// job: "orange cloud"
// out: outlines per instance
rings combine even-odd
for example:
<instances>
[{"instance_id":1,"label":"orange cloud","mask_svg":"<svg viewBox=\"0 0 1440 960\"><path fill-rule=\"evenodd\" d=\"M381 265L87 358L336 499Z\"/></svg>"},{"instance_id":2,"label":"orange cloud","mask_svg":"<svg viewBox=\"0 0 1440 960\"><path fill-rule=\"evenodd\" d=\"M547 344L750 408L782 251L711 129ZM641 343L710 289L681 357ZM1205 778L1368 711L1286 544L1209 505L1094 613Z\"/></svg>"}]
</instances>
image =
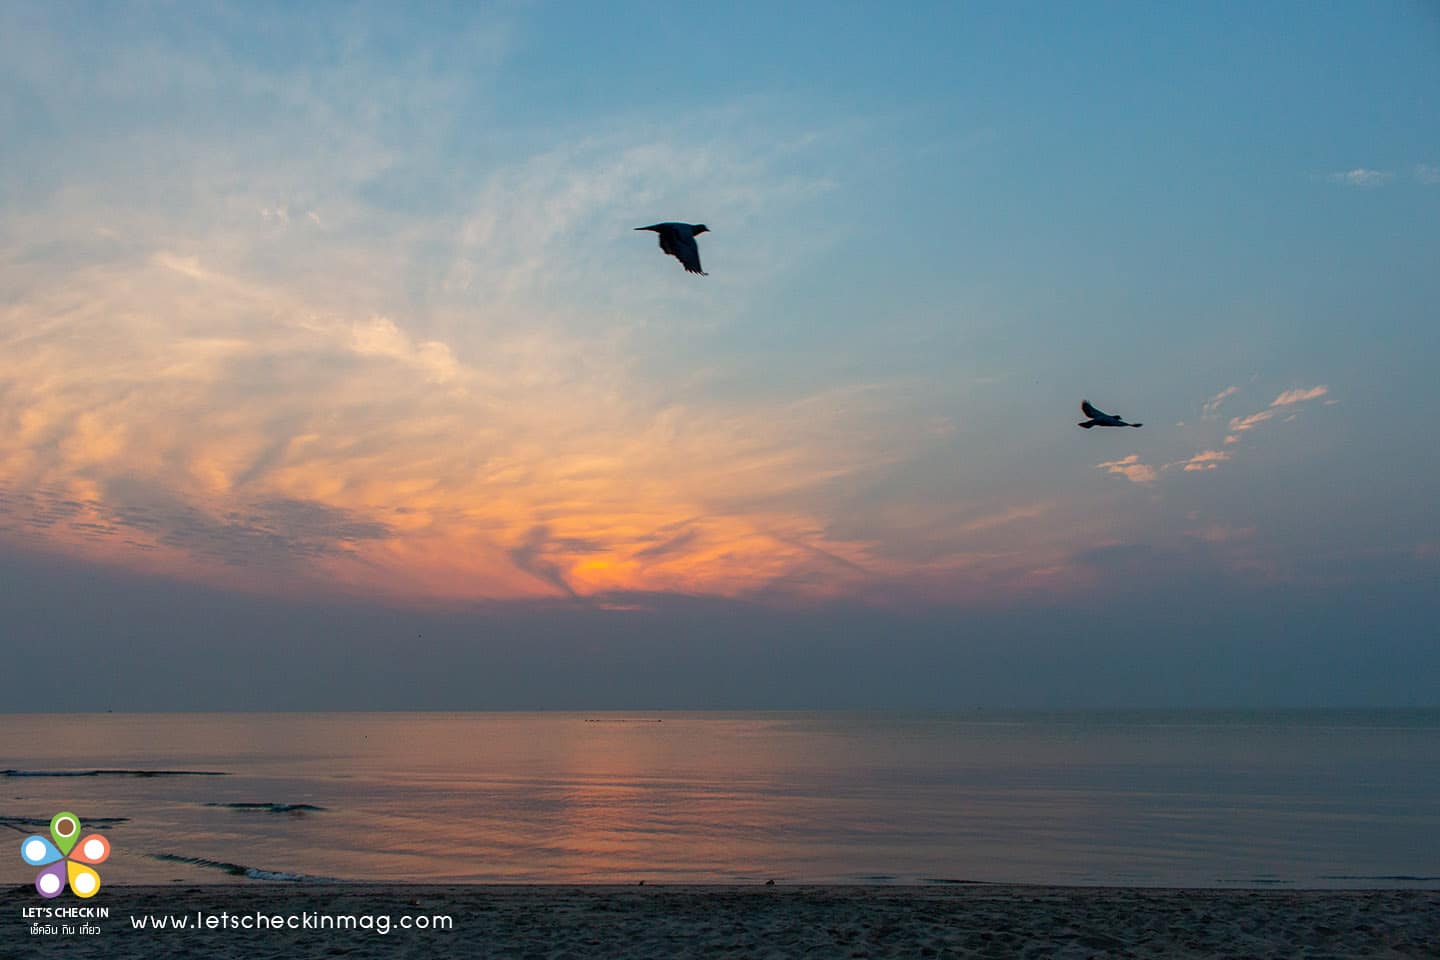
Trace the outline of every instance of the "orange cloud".
<instances>
[{"instance_id":1,"label":"orange cloud","mask_svg":"<svg viewBox=\"0 0 1440 960\"><path fill-rule=\"evenodd\" d=\"M1283 408L1328 395L1328 386L1320 385L1311 388L1296 388L1285 391L1278 395L1268 408L1245 417L1232 418L1229 423L1229 429L1233 432L1225 437L1225 444L1233 444L1239 441L1241 433L1254 429L1258 425L1271 419L1279 412L1276 408ZM1294 414L1286 418L1286 423L1294 419Z\"/></svg>"},{"instance_id":2,"label":"orange cloud","mask_svg":"<svg viewBox=\"0 0 1440 960\"><path fill-rule=\"evenodd\" d=\"M1208 450L1195 455L1187 460L1166 464L1166 468L1177 466L1182 466L1184 472L1207 471L1217 469L1220 463L1230 460L1232 454L1218 450Z\"/></svg>"},{"instance_id":3,"label":"orange cloud","mask_svg":"<svg viewBox=\"0 0 1440 960\"><path fill-rule=\"evenodd\" d=\"M1153 482L1157 477L1156 469L1140 462L1139 456L1133 454L1119 460L1096 464L1097 468L1104 469L1109 473L1120 475L1134 483L1145 484Z\"/></svg>"},{"instance_id":4,"label":"orange cloud","mask_svg":"<svg viewBox=\"0 0 1440 960\"><path fill-rule=\"evenodd\" d=\"M1240 392L1240 387L1232 385L1221 391L1204 402L1202 409L1203 415L1208 418L1214 416L1225 400Z\"/></svg>"},{"instance_id":5,"label":"orange cloud","mask_svg":"<svg viewBox=\"0 0 1440 960\"><path fill-rule=\"evenodd\" d=\"M96 224L90 207L38 212L0 240L0 334L0 539L252 590L325 590L475 600L666 591L742 596L981 596L1036 580L1035 569L1059 568L1074 521L1022 492L976 508L959 491L865 500L878 481L956 441L961 425L937 413L927 385L871 383L753 397L708 395L704 359L661 374L645 343L722 328L748 294L683 283L653 248L613 229L639 206L678 206L701 181L733 231L732 275L757 286L827 243L822 230L805 243L748 225L799 218L786 205L830 190L828 181L768 171L763 153L696 136L672 145L618 135L577 141L466 183L461 208L433 222L375 212L345 189L371 180L386 161L358 149L307 161L298 172L269 164L252 187L243 164L185 194L193 208L106 209L126 230ZM42 244L61 253L38 262L20 254ZM301 186L316 179L338 182L312 197ZM344 176L315 178L314 169L340 164Z\"/></svg>"},{"instance_id":6,"label":"orange cloud","mask_svg":"<svg viewBox=\"0 0 1440 960\"><path fill-rule=\"evenodd\" d=\"M1254 429L1258 425L1273 418L1274 410L1264 410L1248 416L1232 418L1229 423L1229 429L1237 434ZM1231 442L1228 436L1226 442Z\"/></svg>"},{"instance_id":7,"label":"orange cloud","mask_svg":"<svg viewBox=\"0 0 1440 960\"><path fill-rule=\"evenodd\" d=\"M1328 393L1328 386L1321 385L1310 388L1297 388L1283 392L1272 402L1271 406L1284 406L1299 403L1324 396Z\"/></svg>"},{"instance_id":8,"label":"orange cloud","mask_svg":"<svg viewBox=\"0 0 1440 960\"><path fill-rule=\"evenodd\" d=\"M743 595L781 584L800 594L833 595L869 578L904 576L907 562L875 553L873 544L831 536L814 494L837 480L884 464L885 456L836 439L855 435L867 407L887 403L883 390L851 388L778 404L699 408L659 396L628 374L624 355L573 332L476 320L484 335L462 343L413 336L396 319L372 315L352 320L185 256L163 255L88 275L0 309L0 380L11 386L0 419L0 513L0 535L163 572L267 589L319 583L339 589L470 599L665 591Z\"/></svg>"}]
</instances>

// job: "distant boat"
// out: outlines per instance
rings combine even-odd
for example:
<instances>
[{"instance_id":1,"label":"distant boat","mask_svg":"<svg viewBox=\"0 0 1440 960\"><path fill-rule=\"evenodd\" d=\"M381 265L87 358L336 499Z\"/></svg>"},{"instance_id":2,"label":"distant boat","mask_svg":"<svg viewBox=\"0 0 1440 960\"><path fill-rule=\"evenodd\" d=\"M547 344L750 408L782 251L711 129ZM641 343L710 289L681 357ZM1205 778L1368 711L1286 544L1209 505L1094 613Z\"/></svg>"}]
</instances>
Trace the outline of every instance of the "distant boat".
<instances>
[{"instance_id":1,"label":"distant boat","mask_svg":"<svg viewBox=\"0 0 1440 960\"><path fill-rule=\"evenodd\" d=\"M659 236L659 247L666 254L676 257L687 272L704 276L708 275L702 269L695 237L710 230L705 224L692 224L676 222L667 222L634 229L656 232Z\"/></svg>"},{"instance_id":2,"label":"distant boat","mask_svg":"<svg viewBox=\"0 0 1440 960\"><path fill-rule=\"evenodd\" d=\"M1096 408L1086 400L1082 400L1081 405L1082 412L1090 419L1076 424L1080 427L1087 429L1097 426L1110 427L1142 427L1141 423L1128 423L1119 416L1105 413Z\"/></svg>"}]
</instances>

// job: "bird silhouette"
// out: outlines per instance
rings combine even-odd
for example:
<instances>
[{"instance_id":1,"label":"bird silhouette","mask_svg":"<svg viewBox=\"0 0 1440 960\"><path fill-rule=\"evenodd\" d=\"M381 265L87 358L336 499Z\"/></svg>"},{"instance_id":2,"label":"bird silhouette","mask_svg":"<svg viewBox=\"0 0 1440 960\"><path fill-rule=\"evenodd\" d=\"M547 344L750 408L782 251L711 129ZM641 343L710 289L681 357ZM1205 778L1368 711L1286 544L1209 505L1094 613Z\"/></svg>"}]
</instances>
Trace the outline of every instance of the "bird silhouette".
<instances>
[{"instance_id":1,"label":"bird silhouette","mask_svg":"<svg viewBox=\"0 0 1440 960\"><path fill-rule=\"evenodd\" d=\"M1127 423L1118 415L1107 414L1091 405L1087 400L1082 400L1081 405L1082 412L1090 419L1086 421L1078 423L1077 426L1087 429L1097 426L1112 427L1142 427L1141 423Z\"/></svg>"},{"instance_id":2,"label":"bird silhouette","mask_svg":"<svg viewBox=\"0 0 1440 960\"><path fill-rule=\"evenodd\" d=\"M666 254L676 257L687 272L707 276L701 265L698 248L695 237L710 230L706 225L675 222L665 222L634 229L656 232L659 236L659 247Z\"/></svg>"}]
</instances>

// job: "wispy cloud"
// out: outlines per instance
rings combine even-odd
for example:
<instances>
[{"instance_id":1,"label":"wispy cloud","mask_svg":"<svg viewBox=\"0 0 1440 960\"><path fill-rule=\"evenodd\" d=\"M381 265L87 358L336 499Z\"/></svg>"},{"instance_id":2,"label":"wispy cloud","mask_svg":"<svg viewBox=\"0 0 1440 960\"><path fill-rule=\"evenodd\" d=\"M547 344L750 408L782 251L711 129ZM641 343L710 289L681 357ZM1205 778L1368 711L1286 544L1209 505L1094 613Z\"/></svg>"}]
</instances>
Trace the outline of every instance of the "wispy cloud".
<instances>
[{"instance_id":1,"label":"wispy cloud","mask_svg":"<svg viewBox=\"0 0 1440 960\"><path fill-rule=\"evenodd\" d=\"M786 271L823 248L743 226L758 217L797 216L829 187L796 144L758 146L729 126L660 137L616 129L494 167L463 192L459 210L394 217L342 191L325 198L326 230L307 229L309 201L259 203L248 188L231 217L211 205L220 187L122 213L137 231L98 234L92 218L68 209L0 225L0 284L15 292L0 311L0 536L168 574L213 579L237 588L330 589L442 598L599 597L646 590L756 597L767 592L823 596L910 581L934 596L954 596L956 580L1020 582L1034 560L965 545L1046 511L1032 502L936 527L933 511L911 534L849 534L834 490L904 458L924 455L954 424L910 417L929 426L903 441L884 425L933 408L913 393L865 381L769 391L762 397L706 394L689 360L654 348L724 324L746 305L747 290L712 297L629 231L637 209L690 209L687 183L704 182L723 223L752 239L729 249L733 273L753 278ZM25 251L75 249L84 238L84 257L36 260ZM1051 534L1026 528L1029 545Z\"/></svg>"},{"instance_id":2,"label":"wispy cloud","mask_svg":"<svg viewBox=\"0 0 1440 960\"><path fill-rule=\"evenodd\" d=\"M1225 444L1233 444L1239 442L1241 434L1252 430L1261 424L1272 419L1281 412L1281 408L1290 407L1326 396L1329 392L1328 386L1319 385L1312 387L1293 388L1282 392L1271 403L1268 408L1247 416L1231 418L1228 425L1231 433L1225 437ZM1293 414L1286 418L1286 422L1295 419Z\"/></svg>"},{"instance_id":3,"label":"wispy cloud","mask_svg":"<svg viewBox=\"0 0 1440 960\"><path fill-rule=\"evenodd\" d=\"M1389 172L1364 168L1355 169L1328 174L1325 179L1332 183L1364 189L1371 189L1383 186L1393 179L1393 174Z\"/></svg>"},{"instance_id":4,"label":"wispy cloud","mask_svg":"<svg viewBox=\"0 0 1440 960\"><path fill-rule=\"evenodd\" d=\"M1232 433L1226 437L1225 443L1238 442L1239 438L1238 434L1251 430L1275 416L1275 410L1265 410L1246 416L1232 418L1227 426Z\"/></svg>"},{"instance_id":5,"label":"wispy cloud","mask_svg":"<svg viewBox=\"0 0 1440 960\"><path fill-rule=\"evenodd\" d=\"M1157 471L1152 467L1140 462L1139 455L1133 454L1121 459L1097 464L1096 468L1105 470L1109 473L1119 475L1134 483L1141 484L1153 483L1157 477Z\"/></svg>"},{"instance_id":6,"label":"wispy cloud","mask_svg":"<svg viewBox=\"0 0 1440 960\"><path fill-rule=\"evenodd\" d=\"M1204 402L1202 409L1203 416L1208 418L1216 416L1220 407L1226 399L1240 392L1240 387L1232 385L1224 389Z\"/></svg>"},{"instance_id":7,"label":"wispy cloud","mask_svg":"<svg viewBox=\"0 0 1440 960\"><path fill-rule=\"evenodd\" d=\"M89 554L141 552L169 571L240 565L260 579L305 566L318 577L440 594L505 596L654 588L742 594L825 555L864 559L851 545L831 540L802 504L832 479L865 470L865 454L820 439L840 433L825 403L710 409L679 404L627 373L631 359L617 343L577 331L492 328L484 349L413 337L389 317L344 318L275 287L214 270L193 257L156 256L145 262L73 276L64 284L0 309L0 380L9 385L0 421L0 488L27 493L23 503L11 496L10 526L28 516L53 517L44 529L23 525L55 547L84 543Z\"/></svg>"},{"instance_id":8,"label":"wispy cloud","mask_svg":"<svg viewBox=\"0 0 1440 960\"><path fill-rule=\"evenodd\" d=\"M353 324L351 348L357 355L390 359L413 368L429 382L443 383L453 380L459 375L460 367L450 347L441 341L414 342L389 319L384 317L373 317Z\"/></svg>"},{"instance_id":9,"label":"wispy cloud","mask_svg":"<svg viewBox=\"0 0 1440 960\"><path fill-rule=\"evenodd\" d=\"M1413 175L1416 181L1427 186L1440 184L1440 164L1431 164L1424 163L1415 165L1413 169Z\"/></svg>"},{"instance_id":10,"label":"wispy cloud","mask_svg":"<svg viewBox=\"0 0 1440 960\"><path fill-rule=\"evenodd\" d=\"M958 528L959 532L970 533L988 530L1021 521L1035 519L1053 510L1054 504L1049 502L1042 502L1023 505L967 521Z\"/></svg>"},{"instance_id":11,"label":"wispy cloud","mask_svg":"<svg viewBox=\"0 0 1440 960\"><path fill-rule=\"evenodd\" d=\"M1272 403L1271 407L1288 406L1325 396L1328 392L1328 386L1320 385L1309 388L1296 388L1282 392Z\"/></svg>"},{"instance_id":12,"label":"wispy cloud","mask_svg":"<svg viewBox=\"0 0 1440 960\"><path fill-rule=\"evenodd\" d=\"M754 398L691 397L683 365L673 374L651 359L641 318L665 316L670 336L724 323L746 296L707 297L628 228L639 210L689 209L686 184L706 183L707 217L740 235L746 219L802 207L828 188L802 146L712 117L684 131L619 126L491 166L454 187L460 210L394 212L367 202L350 176L325 197L326 231L295 229L319 221L302 185L314 171L283 153L256 167L268 173L252 188L223 163L189 191L153 204L146 173L107 213L132 224L126 233L96 227L93 212L66 208L21 211L0 228L0 362L0 531L188 575L293 581L302 568L316 580L423 595L502 597L629 590L747 593L828 555L866 569L864 549L827 535L828 522L812 507L816 491L885 459L836 441L895 398L865 384L841 411L836 387ZM760 266L732 271L752 277L786 269L816 250L760 238L731 252ZM384 144L368 137L350 142L361 179L382 176ZM178 150L207 153L209 145L178 141Z\"/></svg>"},{"instance_id":13,"label":"wispy cloud","mask_svg":"<svg viewBox=\"0 0 1440 960\"><path fill-rule=\"evenodd\" d=\"M1232 455L1227 452L1219 450L1206 450L1187 459L1166 464L1164 468L1182 467L1184 472L1197 472L1217 469L1220 463L1230 460Z\"/></svg>"},{"instance_id":14,"label":"wispy cloud","mask_svg":"<svg viewBox=\"0 0 1440 960\"><path fill-rule=\"evenodd\" d=\"M523 542L509 551L509 556L518 568L533 575L573 597L577 594L567 580L562 566L547 555L550 551L551 532L544 524L534 526L525 536ZM577 549L573 542L569 545L555 544L555 553L573 553ZM588 552L590 545L583 542L579 545L581 552Z\"/></svg>"}]
</instances>

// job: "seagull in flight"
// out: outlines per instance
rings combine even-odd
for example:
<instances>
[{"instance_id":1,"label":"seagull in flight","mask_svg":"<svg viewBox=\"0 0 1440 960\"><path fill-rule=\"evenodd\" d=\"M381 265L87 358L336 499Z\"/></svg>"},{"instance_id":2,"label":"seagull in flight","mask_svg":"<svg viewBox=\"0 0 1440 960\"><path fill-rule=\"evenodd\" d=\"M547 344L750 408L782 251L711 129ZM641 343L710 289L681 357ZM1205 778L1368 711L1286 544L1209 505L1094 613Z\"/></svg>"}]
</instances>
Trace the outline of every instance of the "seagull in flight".
<instances>
[{"instance_id":1,"label":"seagull in flight","mask_svg":"<svg viewBox=\"0 0 1440 960\"><path fill-rule=\"evenodd\" d=\"M1087 430L1096 426L1111 427L1142 427L1141 423L1128 423L1119 416L1105 413L1096 408L1086 400L1082 400L1081 407L1082 411L1089 419L1076 425Z\"/></svg>"},{"instance_id":2,"label":"seagull in flight","mask_svg":"<svg viewBox=\"0 0 1440 960\"><path fill-rule=\"evenodd\" d=\"M706 225L675 222L666 222L634 229L656 232L659 236L659 246L664 253L676 257L687 272L707 276L701 265L698 248L695 237L710 230Z\"/></svg>"}]
</instances>

